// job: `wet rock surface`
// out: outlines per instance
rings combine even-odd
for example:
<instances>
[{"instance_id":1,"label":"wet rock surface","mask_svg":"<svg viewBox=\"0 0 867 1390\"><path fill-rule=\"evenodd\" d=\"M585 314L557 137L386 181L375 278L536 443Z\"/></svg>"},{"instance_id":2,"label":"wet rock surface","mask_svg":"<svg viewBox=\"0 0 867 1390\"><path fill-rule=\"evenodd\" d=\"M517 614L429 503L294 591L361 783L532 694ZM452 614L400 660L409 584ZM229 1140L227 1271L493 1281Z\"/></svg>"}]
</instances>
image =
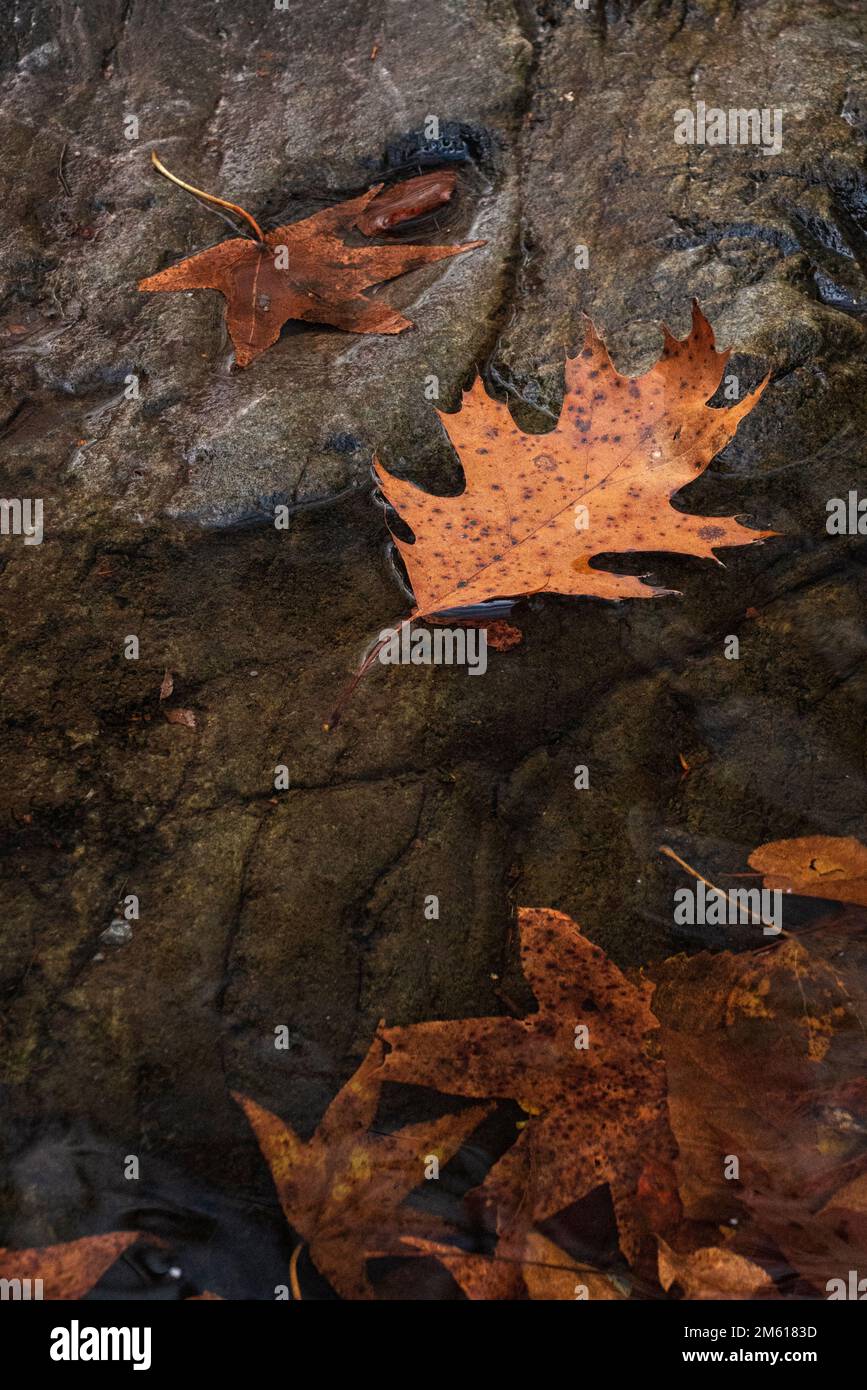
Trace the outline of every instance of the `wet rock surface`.
<instances>
[{"instance_id":1,"label":"wet rock surface","mask_svg":"<svg viewBox=\"0 0 867 1390\"><path fill-rule=\"evenodd\" d=\"M4 495L44 497L44 543L0 538L6 908L0 941L4 1009L3 1242L31 1245L132 1221L177 1237L190 1276L231 1296L271 1296L290 1248L263 1164L229 1090L245 1091L307 1133L366 1049L376 1023L503 1012L505 996L527 1004L510 922L516 901L566 910L623 966L695 945L754 945L747 928L676 936L670 906L676 871L657 851L667 842L708 875L745 869L747 852L766 840L805 834L865 835L865 541L827 535L825 501L864 484L865 133L864 20L857 4L782 0L615 6L331 3L276 11L249 1L171 7L106 2L90 7L21 4L3 36L5 165L0 371ZM456 668L375 668L331 735L320 727L370 639L407 609L369 482L371 457L437 491L459 488L459 470L424 389L432 373L449 409L476 368L525 428L548 429L562 393L562 363L590 313L622 371L645 370L661 348L660 319L683 335L697 295L745 391L771 370L772 384L731 445L678 500L686 511L742 516L782 537L709 564L670 555L617 556L613 568L654 574L681 597L614 605L545 595L518 606L523 645L491 656L484 680ZM150 149L191 181L241 202L269 225L308 214L387 178L453 161L460 190L452 206L404 234L434 243L487 238L487 248L399 280L380 291L418 325L400 338L362 338L295 324L247 371L234 370L217 295L139 296L136 280L220 239L220 222L150 170ZM673 111L696 102L783 109L783 150L674 144ZM173 1296L168 1274L136 1266L125 1273L136 1293ZM158 695L165 670L175 673L168 707L194 710L197 727L167 723ZM131 893L141 901L131 932L104 938ZM145 1174L131 1197L121 1158L139 1153ZM276 503L292 508L287 530L272 525ZM423 134L428 115L441 121L438 146ZM740 660L723 657L728 634L740 637ZM590 790L574 789L578 764L589 766ZM273 1047L278 1025L290 1028L289 1050ZM428 894L439 896L439 920L424 916ZM139 377L140 399L125 398L127 376Z\"/></svg>"}]
</instances>

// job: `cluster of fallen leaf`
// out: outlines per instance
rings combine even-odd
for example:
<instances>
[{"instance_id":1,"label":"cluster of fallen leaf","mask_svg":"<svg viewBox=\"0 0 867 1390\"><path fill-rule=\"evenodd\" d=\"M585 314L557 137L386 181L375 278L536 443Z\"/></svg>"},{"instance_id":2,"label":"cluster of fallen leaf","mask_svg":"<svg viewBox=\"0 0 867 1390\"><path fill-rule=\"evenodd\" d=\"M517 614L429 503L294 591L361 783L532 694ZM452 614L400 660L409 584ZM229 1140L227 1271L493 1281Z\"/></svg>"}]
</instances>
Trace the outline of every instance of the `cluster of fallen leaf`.
<instances>
[{"instance_id":1,"label":"cluster of fallen leaf","mask_svg":"<svg viewBox=\"0 0 867 1390\"><path fill-rule=\"evenodd\" d=\"M380 1256L437 1259L469 1298L820 1297L867 1259L867 1080L861 1075L864 1033L858 983L867 961L850 906L867 907L867 851L856 841L816 837L765 845L749 861L768 886L849 905L849 911L751 952L678 956L628 978L565 915L548 909L520 909L521 963L538 1008L525 1018L494 1017L381 1029L359 1070L341 1090L308 1143L250 1098L238 1096L274 1178L284 1214L300 1240L289 1275L294 1294L302 1297L297 1258L304 1243L319 1273L347 1300L375 1297L367 1261ZM770 536L727 518L693 516L670 505L674 493L701 474L756 403L766 383L727 410L708 407L727 361L696 304L691 333L680 342L665 329L662 358L641 378L621 377L591 325L583 351L566 362L566 391L557 425L544 436L522 432L507 409L476 383L454 415L440 415L464 469L465 489L455 497L428 495L376 465L381 490L414 538L395 537L416 601L408 623L540 591L618 599L669 592L593 566L607 552L666 550L698 556ZM364 246L347 238L379 234L451 198L455 177L440 173L367 194L266 234L243 208L205 195L247 220L256 238L236 237L140 283L143 290L217 289L228 299L228 328L242 367L273 343L289 317L330 324L354 332L401 332L410 322L381 302L364 299L363 288L472 247ZM432 1160L446 1164L500 1100L517 1103L526 1118L468 1202L484 1215L484 1235L428 1215L405 1199L422 1186ZM136 1235L116 1233L42 1251L1 1252L0 1274L45 1278L49 1297L76 1297L93 1283ZM609 1193L620 1247L616 1263L594 1268L554 1242L545 1225L602 1189ZM375 1127L382 1086L389 1081L486 1102L389 1133ZM505 649L520 641L520 632L504 624L490 634ZM196 725L191 711L170 709L167 719ZM173 693L168 671L159 698Z\"/></svg>"},{"instance_id":2,"label":"cluster of fallen leaf","mask_svg":"<svg viewBox=\"0 0 867 1390\"><path fill-rule=\"evenodd\" d=\"M845 1277L867 1258L867 1079L863 1074L864 1031L857 988L865 961L858 920L840 912L798 938L787 935L752 952L677 956L628 979L565 915L542 908L519 911L522 969L539 1007L525 1018L493 1017L381 1029L360 1069L335 1100L309 1144L302 1144L281 1120L239 1096L271 1170L286 1218L305 1242L318 1269L344 1298L371 1297L366 1260L381 1254L435 1255L470 1298L623 1298L630 1290L695 1298L826 1296L828 1279ZM382 1083L408 1083L475 1100L516 1100L525 1114L514 1141L471 1196L489 1215L497 1245L480 1253L438 1228L402 1199L424 1182L424 1166L433 1153L446 1160L489 1112L475 1108L384 1136L373 1128ZM764 845L749 861L768 887L867 907L867 851L858 841L815 837ZM628 1274L590 1268L547 1238L543 1224L604 1185L609 1191Z\"/></svg>"},{"instance_id":3,"label":"cluster of fallen leaf","mask_svg":"<svg viewBox=\"0 0 867 1390\"><path fill-rule=\"evenodd\" d=\"M238 1096L271 1171L284 1215L299 1239L290 1275L294 1296L303 1296L297 1265L302 1242L319 1272L346 1300L375 1297L367 1261L378 1256L434 1257L470 1299L768 1298L828 1297L829 1281L867 1267L867 1106L861 985L867 966L862 908L867 907L867 849L856 840L820 836L767 844L749 858L766 887L838 904L813 924L746 953L679 955L629 977L561 913L545 909L520 909L521 965L539 1008L523 1018L493 1017L380 1029L359 1069L333 1100L311 1140L303 1143L288 1125L247 1097ZM452 1225L405 1201L430 1175L431 1158L447 1164L500 1099L517 1102L524 1114L509 1145L465 1202L486 1216L487 1242L470 1221ZM79 1298L137 1236L115 1232L43 1250L0 1251L0 1277L43 1277L46 1297ZM544 1225L602 1188L609 1192L620 1246L616 1261L595 1269L552 1240ZM375 1125L384 1082L425 1087L485 1103L388 1133Z\"/></svg>"},{"instance_id":4,"label":"cluster of fallen leaf","mask_svg":"<svg viewBox=\"0 0 867 1390\"><path fill-rule=\"evenodd\" d=\"M583 350L565 362L566 389L556 427L542 435L520 431L506 406L491 397L478 380L453 415L438 412L465 471L465 489L456 497L431 496L375 464L381 490L413 534L411 543L395 536L417 603L410 620L540 591L614 599L651 597L670 592L649 587L642 577L618 575L593 567L593 559L607 552L651 550L712 557L717 548L757 542L775 533L746 529L734 519L692 516L671 506L672 495L703 472L756 404L769 380L728 408L710 408L730 352L717 352L711 326L695 303L691 333L678 341L663 324L662 358L640 378L618 374L605 346L590 323ZM239 366L245 366L275 342L289 318L324 323L357 333L399 333L412 324L384 303L366 299L361 290L424 265L484 245L478 241L447 247L351 245L348 235L377 236L450 200L455 189L455 173L441 171L367 193L265 234L246 210L178 180L153 156L158 169L183 187L246 218L254 234L225 241L139 282L141 291L216 290L228 301L227 323Z\"/></svg>"},{"instance_id":5,"label":"cluster of fallen leaf","mask_svg":"<svg viewBox=\"0 0 867 1390\"><path fill-rule=\"evenodd\" d=\"M480 380L467 392L457 413L439 415L463 466L465 487L457 497L429 495L374 462L381 491L414 538L392 537L409 577L416 607L403 624L545 591L610 599L649 598L672 592L647 585L645 576L617 575L593 563L608 552L663 551L713 558L717 548L759 542L775 533L748 529L733 518L693 516L671 505L673 494L701 475L757 403L769 380L728 408L710 408L730 353L716 351L711 326L695 303L691 333L678 341L664 325L661 359L640 378L618 374L605 346L590 323L583 349L565 362L565 393L556 426L544 434L525 433L517 427L507 406L490 397ZM378 236L452 199L455 173L439 171L367 193L266 233L247 210L177 179L153 156L157 169L180 186L244 219L253 233L225 241L139 282L140 291L217 290L227 299L227 324L240 368L271 347L290 318L328 324L355 333L400 333L412 324L382 301L366 299L363 290L419 267L485 244L477 241L458 246L354 245L349 238ZM325 728L333 728L343 703L380 651L373 648ZM511 628L504 649L521 640Z\"/></svg>"},{"instance_id":6,"label":"cluster of fallen leaf","mask_svg":"<svg viewBox=\"0 0 867 1390\"><path fill-rule=\"evenodd\" d=\"M300 1240L289 1272L294 1295L302 1296L298 1257L304 1244L317 1271L347 1300L375 1297L368 1262L375 1257L435 1258L471 1299L681 1297L688 1299L826 1297L829 1283L867 1265L867 1088L860 986L867 964L856 908L867 908L867 850L856 841L816 837L765 844L749 861L768 887L844 904L845 910L751 952L677 956L628 977L561 912L527 908L519 910L521 964L538 1008L524 1018L493 1017L380 1029L359 1069L336 1096L309 1142L247 1096L238 1097L273 1175L283 1212ZM454 497L428 495L376 464L380 488L414 539L395 537L416 601L407 623L541 591L615 599L646 598L668 592L594 566L602 554L665 550L713 559L715 549L767 538L729 518L695 516L671 506L673 495L705 470L758 400L766 383L729 409L709 408L729 354L716 352L711 326L694 305L692 331L680 342L665 329L662 357L642 378L621 377L591 324L583 350L565 364L566 388L558 423L544 435L525 433L477 381L455 414L440 416L464 469L465 489ZM356 333L400 333L411 321L364 289L477 246L371 245L366 241L450 200L455 176L441 171L368 193L266 234L244 209L184 184L154 160L161 173L246 220L254 235L232 238L140 282L141 290L217 289L228 300L227 324L241 368L272 345L289 318L327 324ZM513 1138L466 1202L484 1222L451 1224L406 1201L425 1182L432 1159L445 1165L501 1100L517 1103L524 1115ZM0 1251L0 1278L43 1278L47 1298L81 1298L139 1235L121 1231L36 1250ZM610 1195L619 1248L617 1259L595 1269L551 1239L550 1222L605 1188ZM385 1082L426 1088L485 1103L386 1133L375 1124ZM503 622L487 628L493 644L508 650L522 636ZM165 707L167 721L196 727L193 710ZM174 692L169 670L160 689L161 703Z\"/></svg>"},{"instance_id":7,"label":"cluster of fallen leaf","mask_svg":"<svg viewBox=\"0 0 867 1390\"><path fill-rule=\"evenodd\" d=\"M628 378L616 372L605 346L590 323L583 350L565 363L566 389L557 425L543 435L522 433L508 410L477 381L453 416L438 411L463 467L466 487L457 497L430 496L375 464L382 492L414 534L412 543L395 537L416 598L413 618L541 591L617 599L669 593L646 586L641 577L619 576L592 567L592 559L608 551L663 550L711 558L716 548L756 542L775 533L747 530L733 518L696 518L669 505L674 493L700 475L754 407L769 380L729 408L709 408L730 353L716 351L711 326L695 303L691 333L678 341L663 324L663 354L642 377ZM351 233L375 237L450 200L456 187L454 171L439 171L384 188L380 183L358 197L266 233L246 210L179 180L152 155L157 169L182 187L245 218L254 234L229 239L139 282L140 291L216 290L228 300L227 324L241 368L273 344L287 320L300 319L362 333L398 333L413 325L388 305L365 299L362 290L430 263L485 245L480 241L446 247L350 245Z\"/></svg>"}]
</instances>

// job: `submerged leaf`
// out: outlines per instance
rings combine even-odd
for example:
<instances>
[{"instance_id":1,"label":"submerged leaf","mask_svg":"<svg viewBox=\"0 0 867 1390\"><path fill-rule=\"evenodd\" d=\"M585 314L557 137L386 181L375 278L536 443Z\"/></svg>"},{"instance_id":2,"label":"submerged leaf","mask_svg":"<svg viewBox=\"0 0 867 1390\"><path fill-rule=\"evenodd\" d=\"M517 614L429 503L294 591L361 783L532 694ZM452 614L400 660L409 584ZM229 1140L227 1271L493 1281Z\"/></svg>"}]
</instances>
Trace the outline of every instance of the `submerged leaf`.
<instances>
[{"instance_id":1,"label":"submerged leaf","mask_svg":"<svg viewBox=\"0 0 867 1390\"><path fill-rule=\"evenodd\" d=\"M770 1264L782 1250L792 1267L821 1287L846 1259L855 1267L867 1259L867 1247L851 1242L819 1214L842 1185L867 1166L867 1084L863 1080L864 1030L847 990L836 971L791 937L757 952L670 958L648 972L658 984L652 1006L661 1024L660 1040L668 1074L670 1122L679 1148L677 1169L685 1216L696 1222L737 1221L741 1252Z\"/></svg>"},{"instance_id":2,"label":"submerged leaf","mask_svg":"<svg viewBox=\"0 0 867 1390\"><path fill-rule=\"evenodd\" d=\"M493 1167L481 1190L499 1214L498 1227L503 1230L516 1206L524 1201L529 1221L541 1222L606 1182L610 1188L624 1252L633 1259L647 1224L638 1187L646 1163L670 1153L665 1116L664 1069L655 1057L652 1036L658 1026L649 1008L650 987L630 984L616 966L565 915L548 909L519 909L522 968L539 1004L538 1012L521 1019L499 1017L433 1022L381 1030L390 1050L383 1064L383 1078L427 1086L464 1096L513 1098L529 1117L516 1142Z\"/></svg>"},{"instance_id":3,"label":"submerged leaf","mask_svg":"<svg viewBox=\"0 0 867 1390\"><path fill-rule=\"evenodd\" d=\"M487 1107L472 1108L386 1134L372 1131L382 1080L383 1044L375 1038L364 1061L332 1102L311 1139L305 1144L286 1123L243 1095L235 1094L253 1129L263 1155L270 1168L286 1220L308 1242L314 1263L339 1294L348 1299L373 1298L365 1267L369 1256L406 1252L399 1237L422 1226L438 1234L449 1229L442 1220L401 1205L405 1197L425 1180L425 1165L432 1156L445 1165L487 1113Z\"/></svg>"},{"instance_id":4,"label":"submerged leaf","mask_svg":"<svg viewBox=\"0 0 867 1390\"><path fill-rule=\"evenodd\" d=\"M660 1239L659 1258L659 1277L662 1287L668 1292L676 1282L681 1288L687 1300L737 1300L773 1296L774 1284L769 1274L760 1266L733 1251L720 1247L706 1247L681 1255Z\"/></svg>"},{"instance_id":5,"label":"submerged leaf","mask_svg":"<svg viewBox=\"0 0 867 1390\"><path fill-rule=\"evenodd\" d=\"M573 1301L577 1298L593 1300L619 1300L626 1296L622 1288L605 1274L580 1264L551 1241L537 1232L528 1232L521 1242L501 1237L495 1254L468 1253L438 1242L410 1238L405 1242L420 1253L436 1256L470 1300L500 1301L522 1299L553 1301Z\"/></svg>"},{"instance_id":6,"label":"submerged leaf","mask_svg":"<svg viewBox=\"0 0 867 1390\"><path fill-rule=\"evenodd\" d=\"M74 1300L83 1298L124 1251L139 1239L141 1233L133 1231L86 1237L59 1245L17 1250L0 1248L0 1278L7 1280L43 1280L42 1296L47 1300Z\"/></svg>"},{"instance_id":7,"label":"submerged leaf","mask_svg":"<svg viewBox=\"0 0 867 1390\"><path fill-rule=\"evenodd\" d=\"M837 837L820 835L777 841L760 846L749 857L749 864L763 876L766 889L795 893L800 896L813 897L867 906L867 847L854 837Z\"/></svg>"}]
</instances>

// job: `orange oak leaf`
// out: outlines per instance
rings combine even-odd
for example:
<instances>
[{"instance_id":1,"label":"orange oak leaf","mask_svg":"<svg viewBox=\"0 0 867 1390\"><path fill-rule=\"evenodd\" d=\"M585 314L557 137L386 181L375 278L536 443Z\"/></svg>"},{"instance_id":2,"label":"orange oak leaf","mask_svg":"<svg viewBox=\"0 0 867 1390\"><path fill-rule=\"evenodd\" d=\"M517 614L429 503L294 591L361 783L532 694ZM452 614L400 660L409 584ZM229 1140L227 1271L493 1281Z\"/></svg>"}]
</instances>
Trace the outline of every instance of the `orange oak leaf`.
<instances>
[{"instance_id":1,"label":"orange oak leaf","mask_svg":"<svg viewBox=\"0 0 867 1390\"><path fill-rule=\"evenodd\" d=\"M768 379L736 405L712 409L706 404L717 389L730 352L716 352L712 328L694 302L692 330L684 340L676 340L665 327L662 357L645 375L631 379L616 372L604 344L589 323L584 349L565 363L566 390L558 423L546 434L526 434L517 427L507 406L491 398L477 379L455 414L438 413L463 466L466 487L458 496L431 495L375 465L382 492L415 537L411 543L395 537L415 598L414 618L492 600L546 591L614 599L652 597L672 591L653 589L637 577L620 575L592 567L593 558L607 552L668 551L713 558L716 548L757 542L777 533L747 529L732 518L697 516L675 509L670 500L677 491L702 474L761 396Z\"/></svg>"},{"instance_id":2,"label":"orange oak leaf","mask_svg":"<svg viewBox=\"0 0 867 1390\"><path fill-rule=\"evenodd\" d=\"M367 299L362 291L428 264L483 246L482 240L447 247L398 244L377 246L348 244L345 236L363 221L369 205L376 199L383 185L375 185L364 194L321 211L301 221L282 225L264 234L249 214L224 200L210 199L241 212L257 231L258 239L236 236L139 281L139 291L217 290L227 299L227 324L239 367L245 367L277 340L284 324L291 319L329 325L354 333L397 334L412 326L411 321L383 301ZM395 213L396 190L390 190L385 215L393 223L402 219L400 209ZM416 190L409 200L416 205L426 197Z\"/></svg>"},{"instance_id":3,"label":"orange oak leaf","mask_svg":"<svg viewBox=\"0 0 867 1390\"><path fill-rule=\"evenodd\" d=\"M653 1054L653 1035L658 1026L649 1008L650 985L632 985L566 915L549 909L519 909L522 967L540 1008L524 1019L496 1017L428 1023L380 1030L390 1049L382 1067L383 1079L413 1083L464 1096L514 1098L530 1116L513 1146L495 1163L480 1190L498 1213L498 1229L505 1230L518 1203L524 1203L528 1220L537 1224L604 1184L609 1184L624 1253L633 1260L648 1224L639 1190L646 1161L672 1152L665 1120L665 1070Z\"/></svg>"},{"instance_id":4,"label":"orange oak leaf","mask_svg":"<svg viewBox=\"0 0 867 1390\"><path fill-rule=\"evenodd\" d=\"M366 1260L372 1256L407 1253L400 1236L421 1227L437 1234L449 1230L446 1222L401 1204L404 1198L424 1181L426 1163L432 1155L445 1164L488 1112L488 1107L473 1107L458 1114L412 1125L390 1134L372 1131L382 1080L383 1043L376 1037L361 1065L332 1102L309 1142L302 1142L287 1124L243 1095L233 1094L252 1126L263 1155L270 1168L286 1220L308 1243L313 1262L344 1299L368 1299L374 1296L366 1271Z\"/></svg>"},{"instance_id":5,"label":"orange oak leaf","mask_svg":"<svg viewBox=\"0 0 867 1390\"><path fill-rule=\"evenodd\" d=\"M765 887L799 895L855 904L867 907L867 847L855 838L817 835L767 843L756 849L749 857L749 865L763 875Z\"/></svg>"},{"instance_id":6,"label":"orange oak leaf","mask_svg":"<svg viewBox=\"0 0 867 1390\"><path fill-rule=\"evenodd\" d=\"M41 1280L43 1285L42 1296L45 1300L76 1300L84 1297L125 1250L139 1239L141 1232L111 1232L56 1245L29 1249L0 1249L0 1280Z\"/></svg>"}]
</instances>

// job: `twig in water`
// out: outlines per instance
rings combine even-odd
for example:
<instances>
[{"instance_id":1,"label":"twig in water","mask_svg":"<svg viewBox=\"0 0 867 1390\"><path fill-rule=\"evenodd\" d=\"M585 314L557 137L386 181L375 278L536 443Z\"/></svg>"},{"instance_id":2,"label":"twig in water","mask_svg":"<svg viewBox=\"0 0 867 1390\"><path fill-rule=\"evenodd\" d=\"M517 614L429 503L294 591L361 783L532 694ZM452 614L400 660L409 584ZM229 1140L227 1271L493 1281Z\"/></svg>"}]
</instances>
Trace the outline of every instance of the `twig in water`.
<instances>
[{"instance_id":1,"label":"twig in water","mask_svg":"<svg viewBox=\"0 0 867 1390\"><path fill-rule=\"evenodd\" d=\"M64 161L68 146L68 141L63 144L60 154L57 174L58 180L64 192L67 197L72 197L72 191L65 174L64 169Z\"/></svg>"},{"instance_id":2,"label":"twig in water","mask_svg":"<svg viewBox=\"0 0 867 1390\"><path fill-rule=\"evenodd\" d=\"M729 903L728 893L720 889L688 864L667 845L659 846L659 851L671 859L684 869L692 876L703 883L714 893ZM768 921L760 914L758 916L748 907L750 918L764 927L773 929L775 934L781 934L776 924Z\"/></svg>"}]
</instances>

